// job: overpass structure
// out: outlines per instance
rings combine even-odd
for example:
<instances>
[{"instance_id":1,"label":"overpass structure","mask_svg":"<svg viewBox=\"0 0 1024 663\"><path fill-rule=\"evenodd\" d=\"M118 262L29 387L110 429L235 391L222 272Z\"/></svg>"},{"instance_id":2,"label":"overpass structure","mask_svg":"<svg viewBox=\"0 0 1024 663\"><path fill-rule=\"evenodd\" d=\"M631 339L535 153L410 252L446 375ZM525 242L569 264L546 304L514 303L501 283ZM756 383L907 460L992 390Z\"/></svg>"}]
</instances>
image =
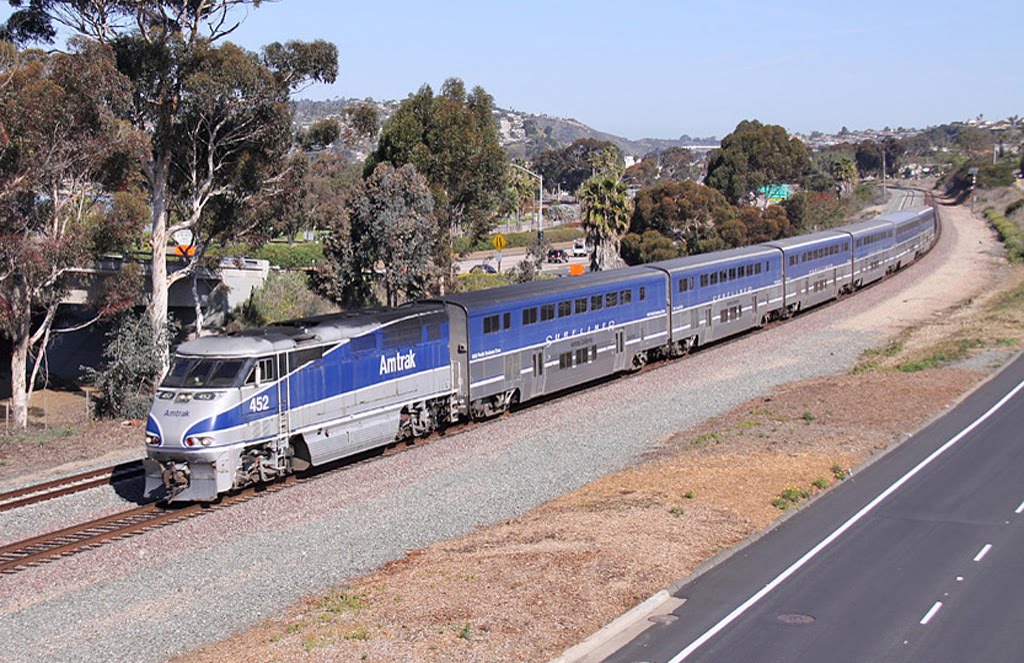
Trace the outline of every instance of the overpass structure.
<instances>
[{"instance_id":1,"label":"overpass structure","mask_svg":"<svg viewBox=\"0 0 1024 663\"><path fill-rule=\"evenodd\" d=\"M197 270L195 293L203 307L205 316L211 317L214 323L232 309L246 300L254 289L261 287L266 280L270 270L269 261L250 258L224 258L216 270L201 268ZM110 256L94 262L88 266L73 270L72 286L63 303L68 305L89 306L100 300L106 280L120 273L127 264L138 264L142 269L140 288L148 293L151 289L149 276L151 269L148 259L144 260L130 254L125 256ZM194 309L196 303L191 278L184 278L172 284L168 294L168 300L170 308ZM168 255L168 274L186 269L186 262Z\"/></svg>"}]
</instances>

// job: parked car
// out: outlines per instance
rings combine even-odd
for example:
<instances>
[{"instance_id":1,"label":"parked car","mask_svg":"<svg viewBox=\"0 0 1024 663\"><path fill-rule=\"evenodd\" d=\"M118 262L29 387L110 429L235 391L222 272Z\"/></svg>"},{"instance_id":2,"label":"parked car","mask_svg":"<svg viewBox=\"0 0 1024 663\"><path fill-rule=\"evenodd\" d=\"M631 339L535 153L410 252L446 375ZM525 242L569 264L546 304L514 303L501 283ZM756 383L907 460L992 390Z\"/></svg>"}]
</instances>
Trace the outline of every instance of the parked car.
<instances>
[{"instance_id":1,"label":"parked car","mask_svg":"<svg viewBox=\"0 0 1024 663\"><path fill-rule=\"evenodd\" d=\"M569 262L569 254L563 249L552 248L548 251L547 258L547 262L552 263L565 263Z\"/></svg>"},{"instance_id":2,"label":"parked car","mask_svg":"<svg viewBox=\"0 0 1024 663\"><path fill-rule=\"evenodd\" d=\"M578 239L574 241L572 249L572 257L586 257L588 254L588 248L584 239Z\"/></svg>"},{"instance_id":3,"label":"parked car","mask_svg":"<svg viewBox=\"0 0 1024 663\"><path fill-rule=\"evenodd\" d=\"M490 265L481 263L474 266L470 269L470 273L484 273L493 274L497 273L496 269Z\"/></svg>"}]
</instances>

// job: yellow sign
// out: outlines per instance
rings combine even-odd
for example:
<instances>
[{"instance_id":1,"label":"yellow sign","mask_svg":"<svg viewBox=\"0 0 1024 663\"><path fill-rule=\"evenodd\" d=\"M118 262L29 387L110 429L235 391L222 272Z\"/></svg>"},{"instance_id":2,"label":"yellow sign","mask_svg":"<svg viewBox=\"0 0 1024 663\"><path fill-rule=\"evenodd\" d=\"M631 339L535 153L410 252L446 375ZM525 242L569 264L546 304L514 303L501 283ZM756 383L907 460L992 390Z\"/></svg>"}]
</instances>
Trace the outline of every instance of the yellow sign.
<instances>
[{"instance_id":1,"label":"yellow sign","mask_svg":"<svg viewBox=\"0 0 1024 663\"><path fill-rule=\"evenodd\" d=\"M507 241L505 237L500 233L496 233L492 241L492 244L497 251L502 251L507 245Z\"/></svg>"}]
</instances>

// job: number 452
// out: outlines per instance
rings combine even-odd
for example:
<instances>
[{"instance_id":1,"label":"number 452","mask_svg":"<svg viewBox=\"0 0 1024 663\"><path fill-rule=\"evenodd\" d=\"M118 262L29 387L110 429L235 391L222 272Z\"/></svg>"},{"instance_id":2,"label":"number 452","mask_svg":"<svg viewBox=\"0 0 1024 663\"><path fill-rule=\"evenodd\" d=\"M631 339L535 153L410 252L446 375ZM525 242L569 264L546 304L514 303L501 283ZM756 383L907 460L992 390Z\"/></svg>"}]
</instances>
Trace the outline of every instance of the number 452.
<instances>
[{"instance_id":1,"label":"number 452","mask_svg":"<svg viewBox=\"0 0 1024 663\"><path fill-rule=\"evenodd\" d=\"M269 395L262 395L254 397L250 400L249 407L250 412L261 412L269 410Z\"/></svg>"}]
</instances>

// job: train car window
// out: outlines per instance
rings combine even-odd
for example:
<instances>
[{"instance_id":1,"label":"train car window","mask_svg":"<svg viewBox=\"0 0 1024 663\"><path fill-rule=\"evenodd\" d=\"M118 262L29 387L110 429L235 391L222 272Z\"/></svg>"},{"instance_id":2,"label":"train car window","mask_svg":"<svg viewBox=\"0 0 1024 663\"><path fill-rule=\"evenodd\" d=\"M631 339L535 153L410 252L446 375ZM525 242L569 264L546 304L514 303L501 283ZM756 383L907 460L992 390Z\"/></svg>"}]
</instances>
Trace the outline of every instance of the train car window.
<instances>
[{"instance_id":1,"label":"train car window","mask_svg":"<svg viewBox=\"0 0 1024 663\"><path fill-rule=\"evenodd\" d=\"M541 306L541 315L540 317L541 321L547 321L555 318L555 309L554 304L547 304Z\"/></svg>"},{"instance_id":2,"label":"train car window","mask_svg":"<svg viewBox=\"0 0 1024 663\"><path fill-rule=\"evenodd\" d=\"M558 318L567 317L572 314L572 301L564 301L558 303Z\"/></svg>"},{"instance_id":3,"label":"train car window","mask_svg":"<svg viewBox=\"0 0 1024 663\"><path fill-rule=\"evenodd\" d=\"M754 266L753 264L749 264L745 266L745 276L748 277L752 276L754 272Z\"/></svg>"},{"instance_id":4,"label":"train car window","mask_svg":"<svg viewBox=\"0 0 1024 663\"><path fill-rule=\"evenodd\" d=\"M257 366L259 367L260 379L265 382L275 380L277 379L276 365L273 357L266 357L258 359Z\"/></svg>"},{"instance_id":5,"label":"train car window","mask_svg":"<svg viewBox=\"0 0 1024 663\"><path fill-rule=\"evenodd\" d=\"M728 310L723 308L720 313L720 322L724 323L727 322L728 318Z\"/></svg>"},{"instance_id":6,"label":"train car window","mask_svg":"<svg viewBox=\"0 0 1024 663\"><path fill-rule=\"evenodd\" d=\"M688 279L684 277L678 281L678 292L686 292L688 289Z\"/></svg>"},{"instance_id":7,"label":"train car window","mask_svg":"<svg viewBox=\"0 0 1024 663\"><path fill-rule=\"evenodd\" d=\"M729 268L728 273L728 280L731 281L735 280L737 277L736 268Z\"/></svg>"},{"instance_id":8,"label":"train car window","mask_svg":"<svg viewBox=\"0 0 1024 663\"><path fill-rule=\"evenodd\" d=\"M559 368L561 369L572 368L572 353L570 352L559 354Z\"/></svg>"},{"instance_id":9,"label":"train car window","mask_svg":"<svg viewBox=\"0 0 1024 663\"><path fill-rule=\"evenodd\" d=\"M632 299L632 290L622 290L620 293L620 301L623 305L631 303Z\"/></svg>"},{"instance_id":10,"label":"train car window","mask_svg":"<svg viewBox=\"0 0 1024 663\"><path fill-rule=\"evenodd\" d=\"M709 279L708 274L705 273L700 275L700 287L707 287L709 284Z\"/></svg>"},{"instance_id":11,"label":"train car window","mask_svg":"<svg viewBox=\"0 0 1024 663\"><path fill-rule=\"evenodd\" d=\"M712 272L710 275L710 284L715 286L718 282L718 272Z\"/></svg>"},{"instance_id":12,"label":"train car window","mask_svg":"<svg viewBox=\"0 0 1024 663\"><path fill-rule=\"evenodd\" d=\"M575 314L582 314L587 312L587 299L585 298L575 299Z\"/></svg>"},{"instance_id":13,"label":"train car window","mask_svg":"<svg viewBox=\"0 0 1024 663\"><path fill-rule=\"evenodd\" d=\"M534 308L523 309L522 314L523 326L534 324L538 321L538 312L536 307L532 307Z\"/></svg>"},{"instance_id":14,"label":"train car window","mask_svg":"<svg viewBox=\"0 0 1024 663\"><path fill-rule=\"evenodd\" d=\"M727 272L724 270L722 270L719 275L719 279L721 283L725 283L727 280Z\"/></svg>"},{"instance_id":15,"label":"train car window","mask_svg":"<svg viewBox=\"0 0 1024 663\"><path fill-rule=\"evenodd\" d=\"M754 274L759 274L762 272L761 263L759 262L752 266Z\"/></svg>"},{"instance_id":16,"label":"train car window","mask_svg":"<svg viewBox=\"0 0 1024 663\"><path fill-rule=\"evenodd\" d=\"M849 250L849 244L848 242L844 242L843 246L843 250L844 252L848 252Z\"/></svg>"},{"instance_id":17,"label":"train car window","mask_svg":"<svg viewBox=\"0 0 1024 663\"><path fill-rule=\"evenodd\" d=\"M500 330L499 321L499 315L484 316L483 323L483 333L485 334L494 333Z\"/></svg>"},{"instance_id":18,"label":"train car window","mask_svg":"<svg viewBox=\"0 0 1024 663\"><path fill-rule=\"evenodd\" d=\"M639 289L639 297L640 301L644 301L646 298L646 288L642 286Z\"/></svg>"},{"instance_id":19,"label":"train car window","mask_svg":"<svg viewBox=\"0 0 1024 663\"><path fill-rule=\"evenodd\" d=\"M591 361L596 361L598 349L596 345L591 346Z\"/></svg>"},{"instance_id":20,"label":"train car window","mask_svg":"<svg viewBox=\"0 0 1024 663\"><path fill-rule=\"evenodd\" d=\"M511 328L511 312L507 312L503 314L503 328L507 330Z\"/></svg>"},{"instance_id":21,"label":"train car window","mask_svg":"<svg viewBox=\"0 0 1024 663\"><path fill-rule=\"evenodd\" d=\"M600 310L603 306L603 297L600 295L592 295L590 305L592 311Z\"/></svg>"},{"instance_id":22,"label":"train car window","mask_svg":"<svg viewBox=\"0 0 1024 663\"><path fill-rule=\"evenodd\" d=\"M579 365L587 363L589 359L589 352L587 348L581 348L576 351L576 364Z\"/></svg>"},{"instance_id":23,"label":"train car window","mask_svg":"<svg viewBox=\"0 0 1024 663\"><path fill-rule=\"evenodd\" d=\"M613 307L618 305L618 296L617 292L611 292L606 294L605 301L606 307Z\"/></svg>"}]
</instances>

